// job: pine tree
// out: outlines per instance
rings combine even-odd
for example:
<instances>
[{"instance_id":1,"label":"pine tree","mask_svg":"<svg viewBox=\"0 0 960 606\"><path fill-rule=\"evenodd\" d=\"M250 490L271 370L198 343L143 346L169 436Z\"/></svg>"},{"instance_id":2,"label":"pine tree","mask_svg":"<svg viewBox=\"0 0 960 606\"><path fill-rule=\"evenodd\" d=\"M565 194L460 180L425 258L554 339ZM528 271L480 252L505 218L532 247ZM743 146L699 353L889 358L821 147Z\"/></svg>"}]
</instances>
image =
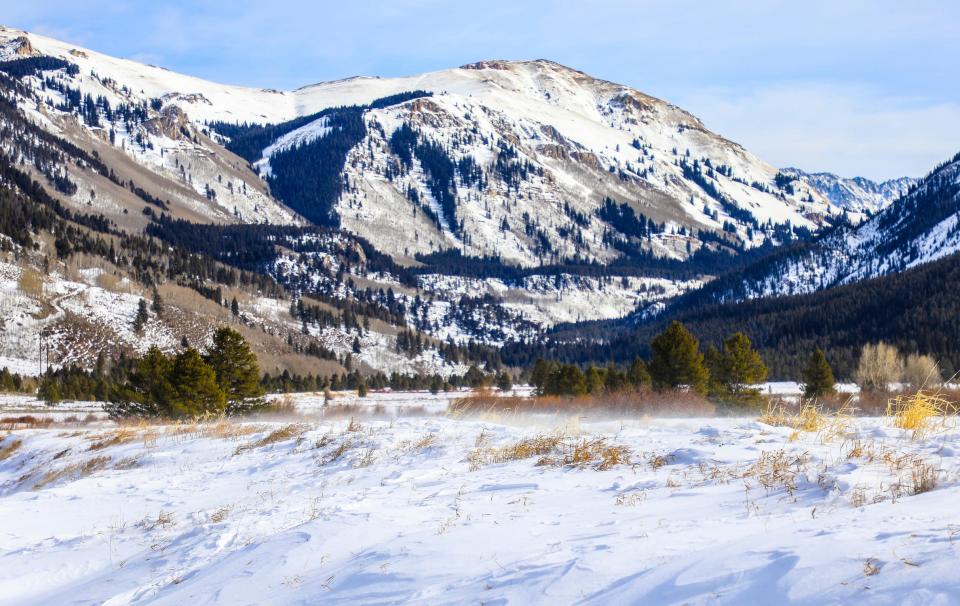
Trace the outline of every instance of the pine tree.
<instances>
[{"instance_id":1,"label":"pine tree","mask_svg":"<svg viewBox=\"0 0 960 606\"><path fill-rule=\"evenodd\" d=\"M232 414L249 410L262 404L260 398L263 394L260 378L260 371L256 357L241 334L229 327L221 327L215 331L212 345L207 354L206 361L212 368L215 374L217 383L227 397L227 413Z\"/></svg>"},{"instance_id":2,"label":"pine tree","mask_svg":"<svg viewBox=\"0 0 960 606\"><path fill-rule=\"evenodd\" d=\"M138 309L134 320L133 327L136 333L141 333L146 323L149 319L149 315L146 302L141 298L138 305Z\"/></svg>"},{"instance_id":3,"label":"pine tree","mask_svg":"<svg viewBox=\"0 0 960 606\"><path fill-rule=\"evenodd\" d=\"M746 392L749 386L766 381L768 370L758 352L754 349L750 340L745 334L738 332L729 336L723 343L722 366L723 375L722 379L729 391L735 395L739 395Z\"/></svg>"},{"instance_id":4,"label":"pine tree","mask_svg":"<svg viewBox=\"0 0 960 606\"><path fill-rule=\"evenodd\" d=\"M603 391L605 383L605 376L603 370L591 365L585 373L584 378L585 389L587 393L599 393Z\"/></svg>"},{"instance_id":5,"label":"pine tree","mask_svg":"<svg viewBox=\"0 0 960 606\"><path fill-rule=\"evenodd\" d=\"M649 368L654 387L658 389L687 387L699 393L706 393L709 374L704 364L704 356L699 350L699 341L679 322L674 320L665 331L653 339L651 343L652 356Z\"/></svg>"},{"instance_id":6,"label":"pine tree","mask_svg":"<svg viewBox=\"0 0 960 606\"><path fill-rule=\"evenodd\" d=\"M510 391L513 387L513 382L512 378L508 372L502 372L497 375L496 383L498 388L501 392L505 392Z\"/></svg>"},{"instance_id":7,"label":"pine tree","mask_svg":"<svg viewBox=\"0 0 960 606\"><path fill-rule=\"evenodd\" d=\"M205 362L195 349L189 348L175 357L170 377L173 388L170 409L173 417L198 417L210 415L219 415L225 412L227 403L225 394L218 385L213 368Z\"/></svg>"},{"instance_id":8,"label":"pine tree","mask_svg":"<svg viewBox=\"0 0 960 606\"><path fill-rule=\"evenodd\" d=\"M164 308L162 299L157 289L154 289L152 302L151 309L155 314L158 318L161 317Z\"/></svg>"},{"instance_id":9,"label":"pine tree","mask_svg":"<svg viewBox=\"0 0 960 606\"><path fill-rule=\"evenodd\" d=\"M131 400L124 416L148 416L153 417L172 416L170 402L174 389L170 381L174 361L157 347L153 346L137 362L134 370L129 377L130 386L133 390L134 396Z\"/></svg>"},{"instance_id":10,"label":"pine tree","mask_svg":"<svg viewBox=\"0 0 960 606\"><path fill-rule=\"evenodd\" d=\"M647 365L641 357L635 357L630 366L627 372L627 380L636 388L650 387L652 380Z\"/></svg>"},{"instance_id":11,"label":"pine tree","mask_svg":"<svg viewBox=\"0 0 960 606\"><path fill-rule=\"evenodd\" d=\"M836 381L830 366L823 351L818 346L813 353L803 373L804 389L804 395L808 398L816 398L831 394L835 392L835 385Z\"/></svg>"}]
</instances>

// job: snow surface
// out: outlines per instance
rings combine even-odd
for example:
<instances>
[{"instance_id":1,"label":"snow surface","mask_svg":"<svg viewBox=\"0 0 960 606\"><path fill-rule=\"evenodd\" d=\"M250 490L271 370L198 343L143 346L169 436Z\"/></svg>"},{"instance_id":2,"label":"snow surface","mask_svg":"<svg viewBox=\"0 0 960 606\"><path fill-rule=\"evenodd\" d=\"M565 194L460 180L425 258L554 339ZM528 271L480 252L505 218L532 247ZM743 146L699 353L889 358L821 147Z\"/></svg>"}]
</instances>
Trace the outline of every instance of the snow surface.
<instances>
[{"instance_id":1,"label":"snow surface","mask_svg":"<svg viewBox=\"0 0 960 606\"><path fill-rule=\"evenodd\" d=\"M916 442L881 419L856 419L844 437L830 440L741 418L673 419L615 419L509 415L479 419L425 415L384 419L368 417L127 428L124 432L82 427L18 430L3 437L0 450L21 442L0 465L0 604L461 604L465 603L624 604L952 604L960 600L956 571L960 534L956 515L959 433L956 427ZM565 446L599 438L630 449L630 462L599 471L595 461L581 467L537 463L537 456L499 462L490 454L527 438L557 434ZM941 483L929 493L910 495L910 461L935 465ZM285 427L287 436L272 442L263 438ZM896 471L885 459L909 461Z\"/></svg>"}]
</instances>

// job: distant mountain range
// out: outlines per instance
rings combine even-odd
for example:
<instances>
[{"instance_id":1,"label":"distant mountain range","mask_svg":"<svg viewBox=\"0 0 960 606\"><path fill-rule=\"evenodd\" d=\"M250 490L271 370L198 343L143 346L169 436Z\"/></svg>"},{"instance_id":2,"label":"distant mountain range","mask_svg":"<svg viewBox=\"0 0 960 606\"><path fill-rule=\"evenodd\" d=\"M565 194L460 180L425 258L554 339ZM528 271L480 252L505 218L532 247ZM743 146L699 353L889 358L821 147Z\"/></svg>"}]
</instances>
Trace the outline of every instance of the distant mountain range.
<instances>
[{"instance_id":1,"label":"distant mountain range","mask_svg":"<svg viewBox=\"0 0 960 606\"><path fill-rule=\"evenodd\" d=\"M903 177L877 182L862 177L844 178L827 172L809 173L796 168L786 168L781 170L785 174L795 176L817 190L838 207L846 209L854 213L871 215L884 209L907 192L919 180L908 177Z\"/></svg>"}]
</instances>

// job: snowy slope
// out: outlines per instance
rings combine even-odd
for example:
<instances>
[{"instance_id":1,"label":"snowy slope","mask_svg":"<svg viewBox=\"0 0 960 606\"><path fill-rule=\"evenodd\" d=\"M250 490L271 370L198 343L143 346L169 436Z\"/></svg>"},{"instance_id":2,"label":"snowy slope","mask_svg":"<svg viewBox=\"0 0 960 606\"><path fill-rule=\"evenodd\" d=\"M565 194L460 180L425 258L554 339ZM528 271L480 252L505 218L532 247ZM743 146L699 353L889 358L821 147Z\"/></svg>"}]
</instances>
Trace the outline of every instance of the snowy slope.
<instances>
[{"instance_id":1,"label":"snowy slope","mask_svg":"<svg viewBox=\"0 0 960 606\"><path fill-rule=\"evenodd\" d=\"M889 274L960 252L960 154L940 165L911 189L907 194L867 221L858 226L839 229L797 252L776 256L746 270L746 278L733 276L706 288L713 289L714 300L722 300L807 293L832 286Z\"/></svg>"},{"instance_id":2,"label":"snowy slope","mask_svg":"<svg viewBox=\"0 0 960 606\"><path fill-rule=\"evenodd\" d=\"M817 231L843 210L804 182L784 191L773 184L778 171L737 144L707 130L698 119L677 107L624 86L604 81L549 61L490 61L404 78L359 77L307 86L293 91L262 90L222 85L109 56L37 35L6 29L0 32L8 58L25 35L32 53L58 57L78 65L80 91L118 101L114 82L127 100L158 101L166 108L181 109L198 129L210 121L277 123L336 106L364 104L389 95L415 90L432 91L433 98L366 112L369 136L352 150L343 179L351 185L336 207L345 228L375 242L386 252L399 257L454 248L475 255L497 254L511 262L529 265L575 257L606 263L621 255L603 241L611 226L593 216L605 197L627 204L666 229L641 245L661 256L682 258L717 238L698 238L700 230L722 236L740 246L750 247L775 238L771 227L777 224ZM463 224L462 234L448 217L438 230L406 195L412 191L431 204L423 172L416 168L401 179L387 178L393 157L385 142L400 124L411 124L425 139L443 145L454 162L469 155L488 173L485 189L462 181L457 185L458 222ZM256 213L272 222L292 222L264 201L238 206L234 189L227 190L204 175L190 183L200 193L215 188L214 202L249 221ZM513 187L489 176L498 153L507 145L518 153L516 161L527 163L537 171ZM259 167L268 175L271 153L324 136L327 131L322 121L288 135L266 148ZM684 173L681 163L701 169L710 191ZM567 209L586 217L587 225L574 224Z\"/></svg>"},{"instance_id":3,"label":"snowy slope","mask_svg":"<svg viewBox=\"0 0 960 606\"><path fill-rule=\"evenodd\" d=\"M903 195L907 193L911 186L916 185L919 180L908 177L904 177L877 182L862 177L844 178L831 173L808 173L796 168L784 168L783 173L796 176L822 193L834 204L849 211L855 215L872 215L882 210Z\"/></svg>"},{"instance_id":4,"label":"snowy slope","mask_svg":"<svg viewBox=\"0 0 960 606\"><path fill-rule=\"evenodd\" d=\"M615 420L514 416L506 423L427 415L381 420L369 417L117 428L89 426L17 430L0 439L0 549L0 604L354 604L358 603L675 604L952 604L958 599L955 563L960 553L956 515L959 435L955 427L916 442L883 419L857 419L837 438L768 426L746 418ZM598 457L585 457L582 465L562 464L574 446L598 443L620 449L622 463L604 466ZM540 455L510 455L510 447L535 438L558 441ZM919 470L937 477L938 486L919 495L910 476Z\"/></svg>"}]
</instances>

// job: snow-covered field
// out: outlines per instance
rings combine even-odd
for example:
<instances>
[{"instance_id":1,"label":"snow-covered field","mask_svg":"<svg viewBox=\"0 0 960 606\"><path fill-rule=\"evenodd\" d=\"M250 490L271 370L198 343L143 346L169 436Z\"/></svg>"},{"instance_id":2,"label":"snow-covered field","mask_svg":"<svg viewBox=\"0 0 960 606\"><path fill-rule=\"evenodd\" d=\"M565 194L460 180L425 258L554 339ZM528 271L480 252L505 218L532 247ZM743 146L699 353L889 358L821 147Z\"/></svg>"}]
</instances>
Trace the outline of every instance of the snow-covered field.
<instances>
[{"instance_id":1,"label":"snow-covered field","mask_svg":"<svg viewBox=\"0 0 960 606\"><path fill-rule=\"evenodd\" d=\"M417 416L293 417L288 419L177 426L115 428L72 424L3 433L0 453L0 604L333 604L406 603L773 604L790 603L951 604L960 601L956 564L960 549L960 519L957 514L960 431L953 427L918 441L883 419L856 419L839 435L799 433L746 418L666 419L612 419L514 415L460 418L425 412ZM936 487L918 494L918 475L936 479Z\"/></svg>"}]
</instances>

